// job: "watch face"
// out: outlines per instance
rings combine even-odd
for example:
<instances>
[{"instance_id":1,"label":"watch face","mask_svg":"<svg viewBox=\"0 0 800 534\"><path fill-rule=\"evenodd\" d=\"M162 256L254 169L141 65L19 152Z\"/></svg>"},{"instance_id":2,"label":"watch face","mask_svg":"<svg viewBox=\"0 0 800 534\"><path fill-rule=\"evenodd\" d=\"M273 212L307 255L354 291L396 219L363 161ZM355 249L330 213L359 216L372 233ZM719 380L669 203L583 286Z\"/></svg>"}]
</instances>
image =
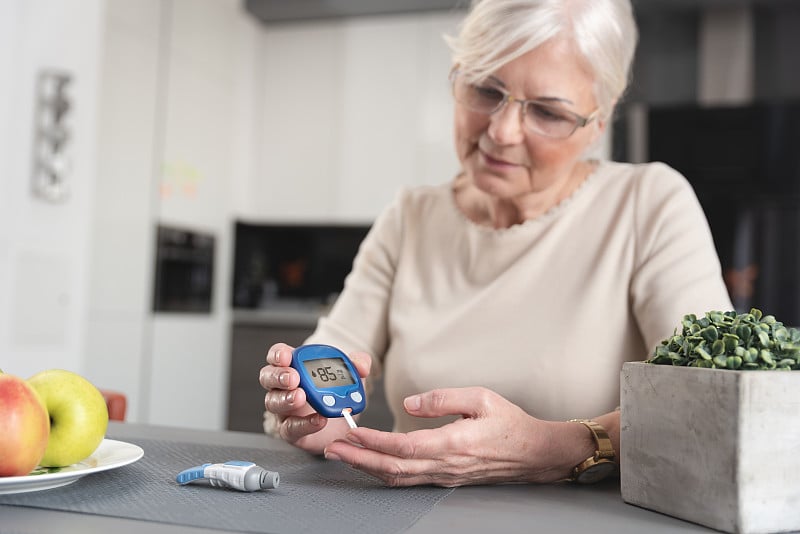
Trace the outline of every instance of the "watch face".
<instances>
[{"instance_id":1,"label":"watch face","mask_svg":"<svg viewBox=\"0 0 800 534\"><path fill-rule=\"evenodd\" d=\"M596 463L588 467L575 478L577 482L586 484L598 482L611 474L615 471L616 467L614 463L610 461L605 461Z\"/></svg>"}]
</instances>

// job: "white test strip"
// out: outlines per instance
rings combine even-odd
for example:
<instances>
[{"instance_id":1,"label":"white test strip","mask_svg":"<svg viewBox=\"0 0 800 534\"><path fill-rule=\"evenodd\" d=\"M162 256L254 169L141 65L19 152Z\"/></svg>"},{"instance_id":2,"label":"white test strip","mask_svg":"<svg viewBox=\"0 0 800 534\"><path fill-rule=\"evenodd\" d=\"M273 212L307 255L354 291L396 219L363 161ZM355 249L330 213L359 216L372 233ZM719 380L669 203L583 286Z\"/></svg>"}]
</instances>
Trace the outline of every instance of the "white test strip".
<instances>
[{"instance_id":1,"label":"white test strip","mask_svg":"<svg viewBox=\"0 0 800 534\"><path fill-rule=\"evenodd\" d=\"M342 411L342 414L345 419L350 427L351 428L357 428L357 425L351 414L352 409L348 408L344 408Z\"/></svg>"}]
</instances>

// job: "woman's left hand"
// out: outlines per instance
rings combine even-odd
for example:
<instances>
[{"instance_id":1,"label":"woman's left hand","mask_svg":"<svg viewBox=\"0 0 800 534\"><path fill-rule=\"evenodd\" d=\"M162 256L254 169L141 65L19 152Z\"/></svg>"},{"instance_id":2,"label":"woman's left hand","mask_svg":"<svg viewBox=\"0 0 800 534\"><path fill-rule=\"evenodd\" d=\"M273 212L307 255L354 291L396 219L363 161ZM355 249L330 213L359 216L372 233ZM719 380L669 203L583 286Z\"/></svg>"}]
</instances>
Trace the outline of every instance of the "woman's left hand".
<instances>
[{"instance_id":1,"label":"woman's left hand","mask_svg":"<svg viewBox=\"0 0 800 534\"><path fill-rule=\"evenodd\" d=\"M573 437L579 444L586 439L579 425L538 420L493 391L480 387L435 390L406 398L403 405L409 414L420 417L463 416L458 420L439 428L414 431L406 434L385 432L367 428L351 429L345 439L332 442L325 449L325 458L342 461L380 479L390 486L433 485L451 487L465 485L510 482L553 482L565 478L575 463L568 452L575 452L575 443L568 443Z\"/></svg>"}]
</instances>

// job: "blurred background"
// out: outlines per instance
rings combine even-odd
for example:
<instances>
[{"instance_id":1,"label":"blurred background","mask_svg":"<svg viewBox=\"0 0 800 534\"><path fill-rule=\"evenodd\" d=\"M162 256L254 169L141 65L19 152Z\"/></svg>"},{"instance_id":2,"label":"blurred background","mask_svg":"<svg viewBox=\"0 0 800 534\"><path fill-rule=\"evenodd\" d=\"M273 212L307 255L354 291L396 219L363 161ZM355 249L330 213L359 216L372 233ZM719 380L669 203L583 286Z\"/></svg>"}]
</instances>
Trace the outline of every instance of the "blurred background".
<instances>
[{"instance_id":1,"label":"blurred background","mask_svg":"<svg viewBox=\"0 0 800 534\"><path fill-rule=\"evenodd\" d=\"M129 421L200 428L260 431L263 395L256 379L267 347L274 342L300 343L336 298L359 243L377 215L402 187L448 181L458 169L451 141L452 106L447 79L451 59L441 35L455 32L466 2L449 0L0 0L0 281L0 368L23 377L54 366L74 370L101 386L127 395ZM756 305L789 325L799 325L800 141L800 2L793 0L635 0L641 35L632 85L597 156L624 161L662 160L682 171L692 183L710 220L731 297L740 312ZM378 396L373 405L373 426L389 426Z\"/></svg>"}]
</instances>

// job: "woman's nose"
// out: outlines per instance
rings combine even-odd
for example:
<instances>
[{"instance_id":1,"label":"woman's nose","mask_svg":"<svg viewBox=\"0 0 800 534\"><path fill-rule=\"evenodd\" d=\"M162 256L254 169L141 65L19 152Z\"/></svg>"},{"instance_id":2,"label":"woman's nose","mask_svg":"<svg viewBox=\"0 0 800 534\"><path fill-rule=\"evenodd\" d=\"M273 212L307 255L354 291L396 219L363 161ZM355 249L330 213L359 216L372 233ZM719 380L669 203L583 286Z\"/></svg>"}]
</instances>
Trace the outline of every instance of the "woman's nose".
<instances>
[{"instance_id":1,"label":"woman's nose","mask_svg":"<svg viewBox=\"0 0 800 534\"><path fill-rule=\"evenodd\" d=\"M496 143L502 145L508 145L517 144L523 141L525 133L524 134L521 112L522 114L521 105L517 102L509 101L499 110L491 115L488 133L492 140Z\"/></svg>"}]
</instances>

